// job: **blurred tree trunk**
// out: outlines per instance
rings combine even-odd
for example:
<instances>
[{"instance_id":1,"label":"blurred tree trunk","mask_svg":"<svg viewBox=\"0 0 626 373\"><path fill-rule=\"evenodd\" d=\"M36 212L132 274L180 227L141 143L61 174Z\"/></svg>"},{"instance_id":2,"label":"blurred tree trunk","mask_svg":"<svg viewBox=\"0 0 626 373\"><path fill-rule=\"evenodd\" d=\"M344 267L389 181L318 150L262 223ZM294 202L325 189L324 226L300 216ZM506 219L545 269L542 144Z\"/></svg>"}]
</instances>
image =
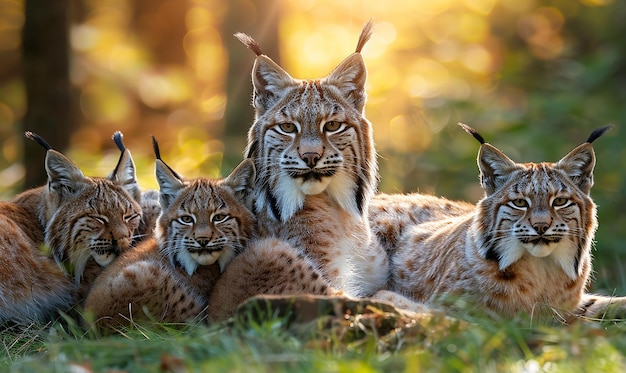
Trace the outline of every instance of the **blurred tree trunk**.
<instances>
[{"instance_id":1,"label":"blurred tree trunk","mask_svg":"<svg viewBox=\"0 0 626 373\"><path fill-rule=\"evenodd\" d=\"M42 136L56 150L63 151L68 147L71 135L76 126L72 102L69 75L69 20L70 0L25 0L25 21L22 32L22 47L27 108L23 122L23 129L32 131ZM24 164L26 172L23 187L28 188L43 184L47 179L44 167L44 150L29 140L24 140Z\"/></svg>"},{"instance_id":2,"label":"blurred tree trunk","mask_svg":"<svg viewBox=\"0 0 626 373\"><path fill-rule=\"evenodd\" d=\"M264 54L280 64L278 33L278 26L280 18L280 0L256 0L250 1L236 0L229 3L229 7L223 22L222 33L229 58L226 93L227 97L223 140L225 145L223 168L227 174L243 157L243 153L247 140L247 131L253 122L254 112L251 106L252 89L251 78L251 70L255 56L253 52L249 50L232 35L237 32L243 32L249 35L258 42Z\"/></svg>"}]
</instances>

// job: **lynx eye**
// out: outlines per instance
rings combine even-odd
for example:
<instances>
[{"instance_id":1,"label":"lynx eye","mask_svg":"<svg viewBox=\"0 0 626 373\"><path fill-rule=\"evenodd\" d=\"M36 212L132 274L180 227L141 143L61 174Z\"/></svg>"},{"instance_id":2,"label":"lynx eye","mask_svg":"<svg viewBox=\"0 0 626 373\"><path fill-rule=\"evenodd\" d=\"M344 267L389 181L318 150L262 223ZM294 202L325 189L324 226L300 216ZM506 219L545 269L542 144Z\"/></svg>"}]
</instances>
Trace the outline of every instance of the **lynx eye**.
<instances>
[{"instance_id":1,"label":"lynx eye","mask_svg":"<svg viewBox=\"0 0 626 373\"><path fill-rule=\"evenodd\" d=\"M104 225L108 223L108 219L104 217L100 216L96 216L92 215L89 217L101 224Z\"/></svg>"},{"instance_id":2,"label":"lynx eye","mask_svg":"<svg viewBox=\"0 0 626 373\"><path fill-rule=\"evenodd\" d=\"M131 214L124 217L125 222L129 222L138 218L139 218L139 214L134 213L136 214Z\"/></svg>"},{"instance_id":3,"label":"lynx eye","mask_svg":"<svg viewBox=\"0 0 626 373\"><path fill-rule=\"evenodd\" d=\"M335 132L339 130L343 127L343 123L338 121L330 121L325 123L323 128L324 130L324 132Z\"/></svg>"},{"instance_id":4,"label":"lynx eye","mask_svg":"<svg viewBox=\"0 0 626 373\"><path fill-rule=\"evenodd\" d=\"M193 223L194 221L194 220L193 216L187 215L183 215L178 218L178 221L184 224L188 225Z\"/></svg>"},{"instance_id":5,"label":"lynx eye","mask_svg":"<svg viewBox=\"0 0 626 373\"><path fill-rule=\"evenodd\" d=\"M555 207L559 207L563 206L568 202L568 198L562 197L557 197L559 198L555 198L552 202L552 206Z\"/></svg>"},{"instance_id":6,"label":"lynx eye","mask_svg":"<svg viewBox=\"0 0 626 373\"><path fill-rule=\"evenodd\" d=\"M511 202L514 206L520 208L524 208L529 207L528 201L522 198L517 198L519 199L513 199Z\"/></svg>"},{"instance_id":7,"label":"lynx eye","mask_svg":"<svg viewBox=\"0 0 626 373\"><path fill-rule=\"evenodd\" d=\"M296 132L297 128L295 124L293 123L288 122L284 123L280 123L278 126L281 131L285 133L292 133Z\"/></svg>"},{"instance_id":8,"label":"lynx eye","mask_svg":"<svg viewBox=\"0 0 626 373\"><path fill-rule=\"evenodd\" d=\"M229 216L225 214L219 214L219 213L212 216L212 221L217 224L225 221L229 218Z\"/></svg>"}]
</instances>

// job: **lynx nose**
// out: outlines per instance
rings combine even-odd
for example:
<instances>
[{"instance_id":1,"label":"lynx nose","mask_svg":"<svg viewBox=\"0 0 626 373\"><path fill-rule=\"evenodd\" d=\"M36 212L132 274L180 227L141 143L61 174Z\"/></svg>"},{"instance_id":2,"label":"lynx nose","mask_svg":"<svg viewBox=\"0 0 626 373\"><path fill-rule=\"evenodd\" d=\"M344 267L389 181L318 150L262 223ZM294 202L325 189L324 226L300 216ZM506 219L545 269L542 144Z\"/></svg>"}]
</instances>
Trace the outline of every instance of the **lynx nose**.
<instances>
[{"instance_id":1,"label":"lynx nose","mask_svg":"<svg viewBox=\"0 0 626 373\"><path fill-rule=\"evenodd\" d=\"M201 238L196 238L196 242L202 247L204 248L208 246L210 241L210 239L206 237L199 237Z\"/></svg>"},{"instance_id":2,"label":"lynx nose","mask_svg":"<svg viewBox=\"0 0 626 373\"><path fill-rule=\"evenodd\" d=\"M549 224L545 222L538 222L534 224L533 223L533 227L538 234L543 235L548 230L549 226Z\"/></svg>"},{"instance_id":3,"label":"lynx nose","mask_svg":"<svg viewBox=\"0 0 626 373\"><path fill-rule=\"evenodd\" d=\"M313 168L321 158L320 154L319 154L315 152L307 152L301 155L301 159L304 160L309 168Z\"/></svg>"}]
</instances>

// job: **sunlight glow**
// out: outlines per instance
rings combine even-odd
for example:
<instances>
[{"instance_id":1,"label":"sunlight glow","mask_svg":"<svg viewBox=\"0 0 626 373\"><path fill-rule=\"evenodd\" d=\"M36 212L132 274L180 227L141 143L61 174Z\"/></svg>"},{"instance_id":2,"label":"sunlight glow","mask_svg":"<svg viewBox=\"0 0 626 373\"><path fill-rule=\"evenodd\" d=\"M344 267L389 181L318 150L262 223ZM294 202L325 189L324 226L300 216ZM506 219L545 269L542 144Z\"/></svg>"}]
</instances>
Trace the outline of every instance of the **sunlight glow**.
<instances>
[{"instance_id":1,"label":"sunlight glow","mask_svg":"<svg viewBox=\"0 0 626 373\"><path fill-rule=\"evenodd\" d=\"M427 148L431 140L431 134L427 127L421 122L416 122L405 116L397 116L390 121L389 128L390 140L393 147L399 151L415 151L415 149L423 149Z\"/></svg>"},{"instance_id":2,"label":"sunlight glow","mask_svg":"<svg viewBox=\"0 0 626 373\"><path fill-rule=\"evenodd\" d=\"M19 1L1 0L0 3L0 51L6 51L18 48L21 44L20 32L24 23L24 17L22 9L22 5Z\"/></svg>"},{"instance_id":3,"label":"sunlight glow","mask_svg":"<svg viewBox=\"0 0 626 373\"><path fill-rule=\"evenodd\" d=\"M492 61L491 54L483 46L476 44L469 44L466 48L463 54L463 58L462 63L470 70L479 73L484 74L488 73L492 71Z\"/></svg>"},{"instance_id":4,"label":"sunlight glow","mask_svg":"<svg viewBox=\"0 0 626 373\"><path fill-rule=\"evenodd\" d=\"M89 25L82 24L73 26L70 31L70 41L72 48L78 51L85 51L89 50L93 48L97 45L100 35L100 31L99 29Z\"/></svg>"},{"instance_id":5,"label":"sunlight glow","mask_svg":"<svg viewBox=\"0 0 626 373\"><path fill-rule=\"evenodd\" d=\"M148 131L161 137L184 174L198 166L217 174L223 158L231 164L242 155L246 132L230 133L224 124L238 111L250 112L250 70L254 56L242 53L244 71L230 71L233 47L243 48L232 36L233 31L247 32L256 39L263 39L263 49L296 79L325 77L344 59L354 51L361 28L370 18L374 20L374 33L363 49L363 57L368 70L366 114L373 125L378 147L418 156L433 143L432 136L474 110L484 110L475 103L494 102L501 110L500 114L487 115L495 127L521 119L533 103L526 89L513 87L511 82L524 85L515 79L534 69L530 61L560 64L559 79L576 82L585 74L586 63L571 57L576 29L586 23L574 19L584 14L587 22L601 22L587 13L601 13L600 7L615 4L615 0L556 0L547 4L534 0L395 0L374 2L367 0L297 0L270 2L209 0L138 2L130 0L83 0L70 28L71 61L70 77L79 98L80 123L71 145L80 149L80 156L111 147L110 136L113 130L122 129L131 139ZM27 107L22 78L15 66L20 66L21 28L24 23L24 0L0 0L0 54L8 68L0 67L0 169L21 157L20 149L12 144ZM133 153L140 163L152 167L153 160L149 140L141 139ZM236 84L243 96L238 103L228 95ZM400 174L394 174L388 184L405 183ZM102 138L85 148L83 138ZM215 141L209 148L200 144Z\"/></svg>"},{"instance_id":6,"label":"sunlight glow","mask_svg":"<svg viewBox=\"0 0 626 373\"><path fill-rule=\"evenodd\" d=\"M465 5L470 9L479 14L485 16L489 15L496 3L496 0L464 0Z\"/></svg>"},{"instance_id":7,"label":"sunlight glow","mask_svg":"<svg viewBox=\"0 0 626 373\"><path fill-rule=\"evenodd\" d=\"M449 74L448 70L442 65L436 61L424 58L416 60L412 65L411 72L406 81L407 86L407 90L411 96L415 97L430 98L440 95L445 89L448 82Z\"/></svg>"}]
</instances>

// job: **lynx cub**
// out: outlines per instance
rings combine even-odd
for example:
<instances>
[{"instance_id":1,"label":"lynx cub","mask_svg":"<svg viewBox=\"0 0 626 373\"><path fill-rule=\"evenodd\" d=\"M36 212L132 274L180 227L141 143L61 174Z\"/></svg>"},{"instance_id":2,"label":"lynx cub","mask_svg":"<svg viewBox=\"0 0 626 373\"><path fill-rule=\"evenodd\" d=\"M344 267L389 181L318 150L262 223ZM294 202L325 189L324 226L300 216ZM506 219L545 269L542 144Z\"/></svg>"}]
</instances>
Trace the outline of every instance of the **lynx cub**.
<instances>
[{"instance_id":1,"label":"lynx cub","mask_svg":"<svg viewBox=\"0 0 626 373\"><path fill-rule=\"evenodd\" d=\"M226 179L216 180L201 178L185 180L161 160L157 143L154 139L156 159L156 176L160 189L159 199L162 207L156 226L156 238L149 239L121 257L104 271L95 283L87 299L85 307L99 325L112 326L126 323L130 320L144 317L146 313L158 321L181 322L193 319L206 307L206 299L220 273L232 258L242 251L256 230L252 213L244 204L254 179L255 172L252 160L244 160Z\"/></svg>"},{"instance_id":2,"label":"lynx cub","mask_svg":"<svg viewBox=\"0 0 626 373\"><path fill-rule=\"evenodd\" d=\"M259 223L261 236L269 239L251 245L250 249L233 261L218 282L211 305L234 304L259 293L312 292L326 292L329 286L352 296L368 296L385 284L388 277L388 261L384 250L372 240L367 219L370 199L376 189L377 167L371 124L364 116L366 69L360 51L371 35L372 24L368 23L362 30L355 52L340 63L330 75L323 79L299 80L293 78L262 52L256 42L243 33L235 35L257 55L252 73L255 120L248 134L247 156L254 160L257 171L254 193L254 207ZM274 257L281 257L284 252L284 267L270 261ZM267 257L268 269L256 264L263 256ZM304 274L304 279L295 276L293 271ZM235 283L250 287L239 290ZM267 280L268 287L257 286ZM221 286L230 291L219 291ZM312 286L302 286L301 281Z\"/></svg>"},{"instance_id":3,"label":"lynx cub","mask_svg":"<svg viewBox=\"0 0 626 373\"><path fill-rule=\"evenodd\" d=\"M391 289L416 301L439 306L442 297L453 295L461 296L480 308L504 317L510 317L522 312L538 317L553 316L563 319L577 311L591 278L591 247L596 227L596 207L589 195L592 186L595 157L591 143L609 128L605 127L593 132L585 143L581 144L556 163L515 163L495 147L486 143L476 131L463 125L464 129L481 142L478 160L480 179L485 195L475 206L417 194L395 198L385 195L378 196L372 204L371 217L375 234L390 254L392 268Z\"/></svg>"},{"instance_id":4,"label":"lynx cub","mask_svg":"<svg viewBox=\"0 0 626 373\"><path fill-rule=\"evenodd\" d=\"M0 271L2 278L0 285L0 324L9 321L16 323L44 322L55 316L58 310L66 311L79 299L84 288L88 287L87 271L91 277L102 266L108 265L119 253L128 249L135 229L140 219L139 205L130 197L137 193L133 162L129 152L123 152L117 166L108 178L85 177L78 167L60 153L54 150L40 137L27 131L26 136L34 140L47 149L45 164L48 180L47 185L21 193L11 201L0 204L0 244L2 248L0 255ZM72 272L73 278L69 278L63 267Z\"/></svg>"}]
</instances>

